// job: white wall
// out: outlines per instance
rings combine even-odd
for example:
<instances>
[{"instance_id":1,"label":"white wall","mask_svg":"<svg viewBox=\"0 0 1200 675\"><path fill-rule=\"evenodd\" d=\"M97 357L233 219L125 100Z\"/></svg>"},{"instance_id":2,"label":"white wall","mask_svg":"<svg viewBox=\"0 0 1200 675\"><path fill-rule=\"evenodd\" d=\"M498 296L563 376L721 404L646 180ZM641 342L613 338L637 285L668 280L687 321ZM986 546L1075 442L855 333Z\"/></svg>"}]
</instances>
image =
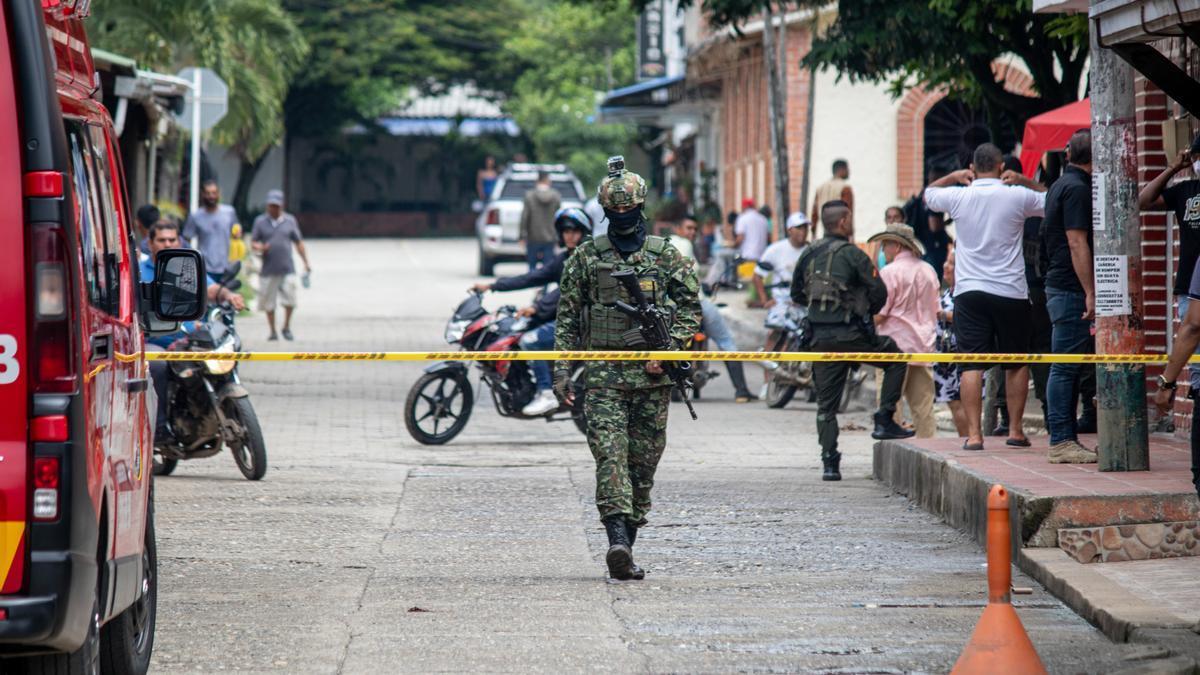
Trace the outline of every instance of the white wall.
<instances>
[{"instance_id":1,"label":"white wall","mask_svg":"<svg viewBox=\"0 0 1200 675\"><path fill-rule=\"evenodd\" d=\"M814 121L809 190L806 202L811 206L811 198L817 187L830 178L831 163L838 158L848 160L855 201L855 237L860 241L884 229L884 210L901 202L897 199L897 157L896 120L900 102L891 98L884 85L854 84L845 79L836 83L836 72L827 70L817 73L815 80Z\"/></svg>"}]
</instances>

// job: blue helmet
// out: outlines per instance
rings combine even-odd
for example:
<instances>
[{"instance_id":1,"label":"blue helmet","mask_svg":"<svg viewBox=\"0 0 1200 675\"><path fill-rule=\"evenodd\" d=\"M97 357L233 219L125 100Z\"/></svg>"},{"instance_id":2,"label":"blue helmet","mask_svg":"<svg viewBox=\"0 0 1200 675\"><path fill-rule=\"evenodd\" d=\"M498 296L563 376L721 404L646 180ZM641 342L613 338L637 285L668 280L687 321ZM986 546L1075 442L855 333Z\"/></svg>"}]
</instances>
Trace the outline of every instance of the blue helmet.
<instances>
[{"instance_id":1,"label":"blue helmet","mask_svg":"<svg viewBox=\"0 0 1200 675\"><path fill-rule=\"evenodd\" d=\"M583 210L577 207L566 207L558 210L555 215L554 226L557 233L560 245L565 245L563 239L563 231L567 229L581 230L585 237L592 235L593 227L591 219Z\"/></svg>"}]
</instances>

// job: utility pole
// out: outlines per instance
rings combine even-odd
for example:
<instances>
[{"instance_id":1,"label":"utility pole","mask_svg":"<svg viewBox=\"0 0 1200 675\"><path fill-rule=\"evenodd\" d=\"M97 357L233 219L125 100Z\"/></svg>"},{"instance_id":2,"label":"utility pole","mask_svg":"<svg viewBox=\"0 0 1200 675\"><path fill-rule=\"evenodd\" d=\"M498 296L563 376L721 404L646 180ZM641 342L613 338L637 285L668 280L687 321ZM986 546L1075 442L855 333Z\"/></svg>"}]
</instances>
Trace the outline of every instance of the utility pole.
<instances>
[{"instance_id":1,"label":"utility pole","mask_svg":"<svg viewBox=\"0 0 1200 675\"><path fill-rule=\"evenodd\" d=\"M1134 78L1132 67L1114 52L1099 45L1094 25L1090 32L1093 187L1094 261L1096 296L1096 345L1098 354L1141 354L1145 347L1143 328L1144 306L1139 218ZM1128 471L1149 470L1149 444L1145 372L1143 365L1103 364L1097 366L1099 465L1100 471ZM1102 0L1090 0L1093 8Z\"/></svg>"}]
</instances>

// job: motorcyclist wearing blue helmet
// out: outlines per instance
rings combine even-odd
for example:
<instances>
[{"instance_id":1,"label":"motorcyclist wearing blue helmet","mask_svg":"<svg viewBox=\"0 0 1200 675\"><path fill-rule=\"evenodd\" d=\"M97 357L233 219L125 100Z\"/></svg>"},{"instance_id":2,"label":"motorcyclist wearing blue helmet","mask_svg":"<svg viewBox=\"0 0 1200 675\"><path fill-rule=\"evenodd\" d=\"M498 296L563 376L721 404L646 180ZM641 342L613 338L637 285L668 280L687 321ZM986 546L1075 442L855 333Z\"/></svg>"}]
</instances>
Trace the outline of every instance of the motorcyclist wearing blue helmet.
<instances>
[{"instance_id":1,"label":"motorcyclist wearing blue helmet","mask_svg":"<svg viewBox=\"0 0 1200 675\"><path fill-rule=\"evenodd\" d=\"M560 293L557 287L566 260L580 243L592 234L593 226L591 218L579 207L560 208L555 214L554 225L562 251L547 263L522 275L498 278L494 283L479 283L474 286L475 291L508 291L556 285L539 296L533 305L520 310L520 315L530 318L534 327L526 332L520 340L520 348L527 350L546 350L554 348L555 320ZM535 416L550 414L559 409L560 405L552 390L551 362L534 361L530 363L535 377L538 393L532 401L521 410L524 415Z\"/></svg>"}]
</instances>

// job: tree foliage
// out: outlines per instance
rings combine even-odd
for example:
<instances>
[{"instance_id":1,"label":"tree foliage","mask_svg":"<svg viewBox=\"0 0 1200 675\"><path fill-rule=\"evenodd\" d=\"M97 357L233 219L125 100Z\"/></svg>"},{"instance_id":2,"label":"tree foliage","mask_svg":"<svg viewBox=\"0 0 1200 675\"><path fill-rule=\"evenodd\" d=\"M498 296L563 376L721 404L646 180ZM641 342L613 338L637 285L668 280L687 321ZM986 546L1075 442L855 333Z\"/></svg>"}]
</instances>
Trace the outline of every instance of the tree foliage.
<instances>
[{"instance_id":1,"label":"tree foliage","mask_svg":"<svg viewBox=\"0 0 1200 675\"><path fill-rule=\"evenodd\" d=\"M957 96L1004 113L1018 129L1028 117L1077 99L1088 51L1086 18L1033 14L1030 0L840 0L835 21L815 40L805 63L819 67L831 67L850 79L888 83L896 93L917 83L948 87ZM680 0L685 7L699 1L710 21L717 27L739 27L760 16L769 0ZM1010 92L993 76L992 62L1012 54L1034 79L1034 96ZM816 9L829 4L821 0L803 0L773 4ZM631 0L636 8L644 7L649 0Z\"/></svg>"},{"instance_id":2,"label":"tree foliage","mask_svg":"<svg viewBox=\"0 0 1200 675\"><path fill-rule=\"evenodd\" d=\"M567 162L586 186L595 185L606 171L606 158L622 153L636 132L630 124L601 124L595 119L597 103L607 90L634 82L635 67L635 16L625 4L602 7L591 7L565 2L551 2L524 20L512 34L499 58L518 64L521 71L504 106L533 143L536 161Z\"/></svg>"},{"instance_id":3,"label":"tree foliage","mask_svg":"<svg viewBox=\"0 0 1200 675\"><path fill-rule=\"evenodd\" d=\"M510 28L523 17L527 4L518 0L492 0L482 3L459 0L284 0L284 5L300 26L312 49L312 56L294 83L287 101L288 128L300 136L321 136L337 133L349 122L368 122L398 105L409 88L435 93L457 83L472 83L487 96L510 89L516 71L511 64L498 56Z\"/></svg>"},{"instance_id":4,"label":"tree foliage","mask_svg":"<svg viewBox=\"0 0 1200 675\"><path fill-rule=\"evenodd\" d=\"M134 58L142 67L172 72L186 66L209 66L224 78L230 89L228 115L214 130L214 139L234 151L245 162L256 162L283 137L282 104L292 76L307 54L307 44L277 0L200 0L185 2L162 2L158 0L107 0L94 4L96 19L89 32L95 46Z\"/></svg>"}]
</instances>

